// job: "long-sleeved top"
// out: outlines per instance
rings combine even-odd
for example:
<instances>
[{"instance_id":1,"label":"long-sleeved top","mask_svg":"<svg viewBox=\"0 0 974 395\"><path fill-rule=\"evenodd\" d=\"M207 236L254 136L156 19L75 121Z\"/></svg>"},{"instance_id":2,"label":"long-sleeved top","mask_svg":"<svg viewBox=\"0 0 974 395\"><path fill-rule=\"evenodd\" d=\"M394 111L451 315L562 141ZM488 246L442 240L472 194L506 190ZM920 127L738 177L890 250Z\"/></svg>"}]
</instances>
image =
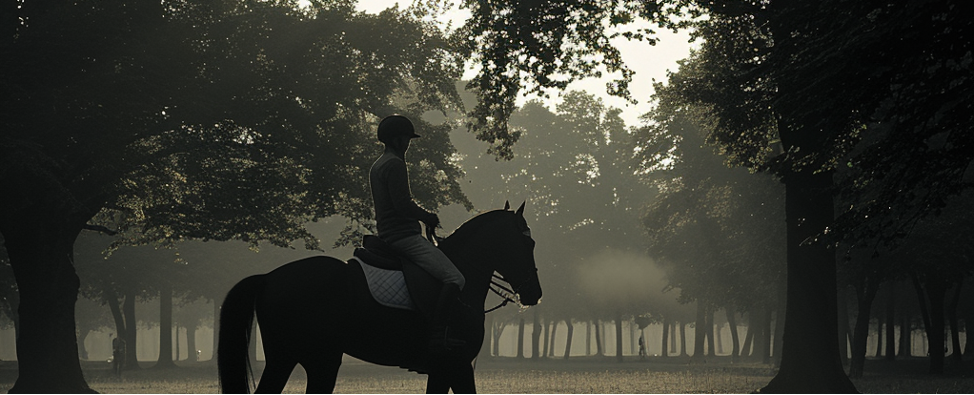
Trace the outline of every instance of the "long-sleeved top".
<instances>
[{"instance_id":1,"label":"long-sleeved top","mask_svg":"<svg viewBox=\"0 0 974 395\"><path fill-rule=\"evenodd\" d=\"M420 235L422 231L419 221L433 214L418 206L413 200L409 188L407 169L403 158L390 149L383 153L370 168L370 183L375 212L376 224L378 236L385 241L392 242L413 235Z\"/></svg>"}]
</instances>

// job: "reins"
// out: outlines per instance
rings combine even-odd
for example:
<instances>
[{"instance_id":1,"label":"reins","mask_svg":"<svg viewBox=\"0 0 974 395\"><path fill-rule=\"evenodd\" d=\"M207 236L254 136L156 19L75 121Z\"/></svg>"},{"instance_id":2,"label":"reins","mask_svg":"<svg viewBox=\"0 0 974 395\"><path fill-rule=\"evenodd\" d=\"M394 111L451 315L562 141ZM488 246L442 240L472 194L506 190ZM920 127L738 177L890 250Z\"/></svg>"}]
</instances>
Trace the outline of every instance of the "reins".
<instances>
[{"instance_id":1,"label":"reins","mask_svg":"<svg viewBox=\"0 0 974 395\"><path fill-rule=\"evenodd\" d=\"M503 285L496 280L502 281L510 285L511 283L496 273L492 273L492 277L490 281L489 290L504 299L501 303L494 307L484 311L485 315L506 306L508 303L513 302L520 305L519 299L515 291ZM439 246L440 237L435 234L435 230L429 227L426 227L426 238L437 247ZM477 270L481 270L481 268L475 266L471 266L472 269Z\"/></svg>"}]
</instances>

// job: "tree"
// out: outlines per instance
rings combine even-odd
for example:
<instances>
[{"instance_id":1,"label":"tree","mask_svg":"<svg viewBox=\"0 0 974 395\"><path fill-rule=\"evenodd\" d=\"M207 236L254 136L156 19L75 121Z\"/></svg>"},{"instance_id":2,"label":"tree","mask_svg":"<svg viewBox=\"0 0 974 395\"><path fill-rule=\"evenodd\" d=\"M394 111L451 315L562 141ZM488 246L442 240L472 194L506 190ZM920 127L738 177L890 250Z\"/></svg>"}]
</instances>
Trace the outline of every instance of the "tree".
<instances>
[{"instance_id":1,"label":"tree","mask_svg":"<svg viewBox=\"0 0 974 395\"><path fill-rule=\"evenodd\" d=\"M297 9L296 2L226 1L203 3L148 3L123 7L96 1L50 4L15 1L0 7L0 59L4 92L0 113L5 132L0 138L0 183L6 186L0 200L0 226L20 293L19 317L23 334L18 339L19 378L11 390L37 392L88 392L78 363L73 308L80 284L72 262L72 248L77 237L96 214L106 207L131 220L118 222L138 227L147 240L191 238L222 240L239 239L254 243L264 239L283 246L298 238L313 248L317 241L303 228L307 221L337 213L365 221L368 217L364 172L374 148L370 130L378 118L396 111L415 116L428 109L444 109L457 101L453 83L459 74L444 38L418 15L393 9L378 15L355 13L350 2L315 2L307 9ZM431 208L444 201L463 201L456 179L460 172L449 160L452 151L445 130L421 123L431 137L417 146L413 164L432 172L418 190L435 186L437 201L424 200Z\"/></svg>"},{"instance_id":2,"label":"tree","mask_svg":"<svg viewBox=\"0 0 974 395\"><path fill-rule=\"evenodd\" d=\"M970 61L971 23L951 11L959 2L916 2L906 6L838 0L812 3L675 1L662 4L708 17L689 21L704 41L697 77L685 80L687 101L709 105L719 122L710 138L726 149L732 162L779 173L785 183L788 257L788 302L781 370L764 391L850 392L855 389L842 372L835 333L835 256L825 239L839 229L844 234L897 229L943 205L944 198L967 186L962 176L974 157L971 134L962 132L971 124ZM548 24L564 15L590 17L567 25L601 39L609 16L638 12L650 18L668 14L656 3L613 3L610 8L578 0L559 7L516 7L507 2L480 4L494 12L477 12L494 18L474 18L476 25L498 37L481 47L523 60L485 68L480 72L497 76L520 71L543 83L553 64L571 65L570 59L551 49L569 40ZM834 223L833 174L839 162L863 169L855 184L861 201ZM853 152L867 131L882 135L861 154ZM529 17L542 23L509 30L495 20L510 22ZM555 41L556 45L524 38L532 34ZM572 70L591 70L592 62L583 61ZM586 36L572 44L584 45L595 41ZM493 103L505 103L502 93Z\"/></svg>"}]
</instances>

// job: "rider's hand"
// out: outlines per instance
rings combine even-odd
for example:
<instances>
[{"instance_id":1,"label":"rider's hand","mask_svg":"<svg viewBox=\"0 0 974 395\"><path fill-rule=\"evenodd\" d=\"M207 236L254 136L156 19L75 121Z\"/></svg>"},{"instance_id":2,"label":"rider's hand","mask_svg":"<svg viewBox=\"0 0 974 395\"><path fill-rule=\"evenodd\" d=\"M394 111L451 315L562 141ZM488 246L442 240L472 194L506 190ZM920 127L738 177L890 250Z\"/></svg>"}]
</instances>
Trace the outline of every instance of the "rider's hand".
<instances>
[{"instance_id":1,"label":"rider's hand","mask_svg":"<svg viewBox=\"0 0 974 395\"><path fill-rule=\"evenodd\" d=\"M427 227L431 229L435 229L436 228L440 225L440 221L438 217L435 213L430 213L426 218L422 219L422 221L425 225Z\"/></svg>"}]
</instances>

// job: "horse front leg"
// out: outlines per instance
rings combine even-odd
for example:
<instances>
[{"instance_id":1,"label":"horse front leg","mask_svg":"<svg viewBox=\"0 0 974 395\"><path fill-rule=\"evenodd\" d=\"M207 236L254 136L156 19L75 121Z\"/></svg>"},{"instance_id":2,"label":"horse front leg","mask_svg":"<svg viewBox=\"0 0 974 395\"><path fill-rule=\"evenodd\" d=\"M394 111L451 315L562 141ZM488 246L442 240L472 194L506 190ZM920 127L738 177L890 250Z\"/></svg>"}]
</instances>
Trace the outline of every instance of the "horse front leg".
<instances>
[{"instance_id":1,"label":"horse front leg","mask_svg":"<svg viewBox=\"0 0 974 395\"><path fill-rule=\"evenodd\" d=\"M450 383L445 372L435 373L428 374L426 394L445 394L449 392L450 387Z\"/></svg>"},{"instance_id":2,"label":"horse front leg","mask_svg":"<svg viewBox=\"0 0 974 395\"><path fill-rule=\"evenodd\" d=\"M451 366L451 368L438 373L429 374L427 384L427 394L442 393L447 393L452 389L455 394L472 394L476 393L476 387L473 366L469 363L461 363Z\"/></svg>"},{"instance_id":3,"label":"horse front leg","mask_svg":"<svg viewBox=\"0 0 974 395\"><path fill-rule=\"evenodd\" d=\"M474 394L477 392L474 374L474 368L470 362L458 365L454 375L452 376L452 380L450 386L455 394Z\"/></svg>"}]
</instances>

